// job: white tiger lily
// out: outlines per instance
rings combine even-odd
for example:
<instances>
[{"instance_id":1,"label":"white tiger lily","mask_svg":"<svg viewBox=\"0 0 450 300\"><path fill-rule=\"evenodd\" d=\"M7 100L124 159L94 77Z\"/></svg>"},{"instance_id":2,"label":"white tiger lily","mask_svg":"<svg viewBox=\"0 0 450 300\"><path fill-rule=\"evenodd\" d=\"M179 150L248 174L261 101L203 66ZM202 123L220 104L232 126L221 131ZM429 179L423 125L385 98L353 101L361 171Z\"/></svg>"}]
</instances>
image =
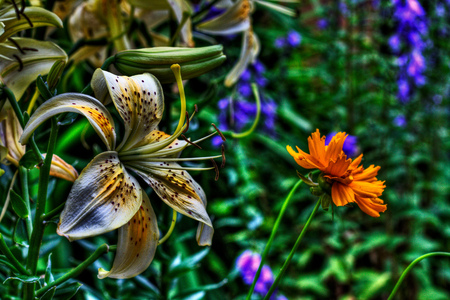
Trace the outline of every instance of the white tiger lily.
<instances>
[{"instance_id":1,"label":"white tiger lily","mask_svg":"<svg viewBox=\"0 0 450 300\"><path fill-rule=\"evenodd\" d=\"M36 110L24 130L21 142L25 144L34 130L48 118L62 112L77 112L86 116L106 146L107 151L99 154L87 165L73 185L60 219L57 232L71 241L104 233L119 228L119 237L117 251L111 271L99 270L99 278L128 278L138 275L147 268L154 256L158 242L159 234L156 218L149 200L131 171L138 175L151 186L158 196L174 210L200 222L197 232L198 245L210 245L213 233L212 223L206 211L206 196L199 184L193 180L187 170L209 170L215 168L188 168L180 166L177 162L189 160L208 160L220 157L222 155L190 159L178 158L180 152L193 143L188 140L181 141L177 139L187 128L185 95L181 79L179 64L172 66L179 87L181 102L181 112L178 125L173 135L168 135L156 129L163 113L164 99L161 85L155 77L148 73L129 77L116 75L99 69L95 72L91 83L97 99L83 94L61 94L47 101ZM102 103L109 103L111 99L124 122L125 132L121 142L117 147L113 120L109 112Z\"/></svg>"}]
</instances>

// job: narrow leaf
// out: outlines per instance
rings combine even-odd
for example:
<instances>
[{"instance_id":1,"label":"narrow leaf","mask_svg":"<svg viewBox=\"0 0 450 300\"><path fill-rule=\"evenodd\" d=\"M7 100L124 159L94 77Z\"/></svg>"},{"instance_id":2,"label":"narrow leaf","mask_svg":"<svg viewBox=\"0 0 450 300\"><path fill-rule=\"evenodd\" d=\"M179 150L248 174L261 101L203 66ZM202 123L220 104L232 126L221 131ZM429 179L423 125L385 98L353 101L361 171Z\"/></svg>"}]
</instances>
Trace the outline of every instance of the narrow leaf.
<instances>
[{"instance_id":1,"label":"narrow leaf","mask_svg":"<svg viewBox=\"0 0 450 300\"><path fill-rule=\"evenodd\" d=\"M18 275L13 277L9 277L2 283L4 284L10 280L17 280L24 283L31 283L38 282L40 277L36 276Z\"/></svg>"},{"instance_id":2,"label":"narrow leaf","mask_svg":"<svg viewBox=\"0 0 450 300\"><path fill-rule=\"evenodd\" d=\"M40 300L49 300L53 299L54 294L55 296L56 287L54 287L52 288L47 291L46 292L43 296L38 299ZM68 297L67 299L69 299Z\"/></svg>"},{"instance_id":3,"label":"narrow leaf","mask_svg":"<svg viewBox=\"0 0 450 300\"><path fill-rule=\"evenodd\" d=\"M48 284L54 281L54 278L51 272L51 268L52 264L51 263L51 259L52 253L50 253L48 257L48 260L45 275L45 279L44 279L46 284Z\"/></svg>"}]
</instances>

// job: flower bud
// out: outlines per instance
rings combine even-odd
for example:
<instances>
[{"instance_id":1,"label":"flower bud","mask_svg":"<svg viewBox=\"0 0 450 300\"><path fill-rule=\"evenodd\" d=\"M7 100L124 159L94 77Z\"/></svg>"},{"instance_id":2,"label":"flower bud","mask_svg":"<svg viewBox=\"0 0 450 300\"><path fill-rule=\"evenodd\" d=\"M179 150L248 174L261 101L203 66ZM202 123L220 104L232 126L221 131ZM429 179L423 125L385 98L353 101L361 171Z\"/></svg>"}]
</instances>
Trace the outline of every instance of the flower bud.
<instances>
[{"instance_id":1,"label":"flower bud","mask_svg":"<svg viewBox=\"0 0 450 300\"><path fill-rule=\"evenodd\" d=\"M222 64L226 58L222 51L223 49L222 45L217 45L213 46L192 48L166 47L159 47L128 50L122 51L116 54L114 64L117 70L125 75L130 76L147 72L153 74L162 83L171 83L176 81L170 66L173 64L179 64L181 67L181 75L183 79L188 79L196 77L208 72Z\"/></svg>"},{"instance_id":2,"label":"flower bud","mask_svg":"<svg viewBox=\"0 0 450 300\"><path fill-rule=\"evenodd\" d=\"M61 76L66 65L66 61L64 60L57 60L53 65L48 73L47 82L49 90L51 91L55 88L58 83Z\"/></svg>"}]
</instances>

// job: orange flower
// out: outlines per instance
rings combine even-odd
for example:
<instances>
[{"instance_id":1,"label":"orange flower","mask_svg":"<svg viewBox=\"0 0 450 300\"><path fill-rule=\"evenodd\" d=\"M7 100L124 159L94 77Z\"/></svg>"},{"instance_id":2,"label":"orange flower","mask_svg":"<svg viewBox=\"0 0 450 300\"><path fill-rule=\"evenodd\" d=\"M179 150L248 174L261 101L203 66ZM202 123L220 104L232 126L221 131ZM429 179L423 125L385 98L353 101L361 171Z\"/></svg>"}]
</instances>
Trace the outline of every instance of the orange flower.
<instances>
[{"instance_id":1,"label":"orange flower","mask_svg":"<svg viewBox=\"0 0 450 300\"><path fill-rule=\"evenodd\" d=\"M373 217L380 217L379 213L387 210L383 200L379 199L385 187L384 182L377 179L376 176L380 167L372 165L365 169L360 165L362 158L362 154L354 160L348 159L343 150L343 145L347 136L344 131L337 133L332 139L328 146L325 145L325 136L321 137L318 128L308 139L309 155L297 147L297 153L288 145L287 150L301 167L308 169L319 169L330 185L331 183L331 197L336 206L343 206L349 203L355 202L365 213Z\"/></svg>"}]
</instances>

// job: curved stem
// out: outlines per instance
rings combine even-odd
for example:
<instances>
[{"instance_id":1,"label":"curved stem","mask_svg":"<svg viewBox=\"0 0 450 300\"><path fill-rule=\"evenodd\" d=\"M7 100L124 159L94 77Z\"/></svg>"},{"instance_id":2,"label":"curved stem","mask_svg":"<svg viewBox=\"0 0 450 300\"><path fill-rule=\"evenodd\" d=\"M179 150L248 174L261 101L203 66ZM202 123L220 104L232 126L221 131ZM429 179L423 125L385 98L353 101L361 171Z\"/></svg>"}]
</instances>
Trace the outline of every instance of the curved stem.
<instances>
[{"instance_id":1,"label":"curved stem","mask_svg":"<svg viewBox=\"0 0 450 300\"><path fill-rule=\"evenodd\" d=\"M261 107L261 103L258 89L256 84L252 82L252 89L256 100L257 108L256 116L251 128L246 131L241 133L229 132L230 135L234 138L243 138L248 136L252 133L253 133L257 126L260 118ZM223 132L226 133L228 132Z\"/></svg>"},{"instance_id":2,"label":"curved stem","mask_svg":"<svg viewBox=\"0 0 450 300\"><path fill-rule=\"evenodd\" d=\"M429 257L434 256L450 256L450 252L432 252L421 256L414 260L404 271L396 284L389 297L388 300L392 300L394 297L401 284L410 270L411 270L413 266L422 260Z\"/></svg>"},{"instance_id":3,"label":"curved stem","mask_svg":"<svg viewBox=\"0 0 450 300\"><path fill-rule=\"evenodd\" d=\"M53 287L58 285L78 275L85 269L94 262L103 254L109 252L110 248L107 244L102 244L104 245L99 246L95 252L84 261L76 267L71 270L59 278L54 281L50 283L46 286L36 291L36 296L38 297L42 295L48 290Z\"/></svg>"},{"instance_id":4,"label":"curved stem","mask_svg":"<svg viewBox=\"0 0 450 300\"><path fill-rule=\"evenodd\" d=\"M285 200L278 216L275 223L268 241L266 245L262 255L260 264L256 273L248 294L245 300L250 300L256 284L257 280L259 277L265 260L267 256L274 238L280 224L283 216L287 208L290 201L298 187L304 182L300 178L291 190Z\"/></svg>"},{"instance_id":5,"label":"curved stem","mask_svg":"<svg viewBox=\"0 0 450 300\"><path fill-rule=\"evenodd\" d=\"M10 192L12 189L14 185L18 172L16 171L13 176L8 190L7 193L6 199L0 215L0 222L1 222L3 218L6 213L7 209L9 205L10 199Z\"/></svg>"},{"instance_id":6,"label":"curved stem","mask_svg":"<svg viewBox=\"0 0 450 300\"><path fill-rule=\"evenodd\" d=\"M169 230L163 238L158 241L158 246L165 242L168 239L172 233L175 227L177 216L177 211L175 210L173 210L173 215L171 223Z\"/></svg>"},{"instance_id":7,"label":"curved stem","mask_svg":"<svg viewBox=\"0 0 450 300\"><path fill-rule=\"evenodd\" d=\"M320 197L319 199L316 204L316 205L306 223L301 232L288 257L282 267L274 282L268 292L264 299L266 300L270 299L271 296L275 290L283 276L289 265L291 260L295 253L300 243L310 224L320 205L321 201Z\"/></svg>"},{"instance_id":8,"label":"curved stem","mask_svg":"<svg viewBox=\"0 0 450 300\"><path fill-rule=\"evenodd\" d=\"M49 220L60 213L63 209L65 205L65 202L64 202L54 209L49 212L45 213L41 215L41 220L43 221L47 221Z\"/></svg>"},{"instance_id":9,"label":"curved stem","mask_svg":"<svg viewBox=\"0 0 450 300\"><path fill-rule=\"evenodd\" d=\"M23 266L15 257L10 250L3 238L3 236L0 232L0 249L4 255L5 255L8 260L21 274L26 275L30 275L30 271L29 273Z\"/></svg>"}]
</instances>

